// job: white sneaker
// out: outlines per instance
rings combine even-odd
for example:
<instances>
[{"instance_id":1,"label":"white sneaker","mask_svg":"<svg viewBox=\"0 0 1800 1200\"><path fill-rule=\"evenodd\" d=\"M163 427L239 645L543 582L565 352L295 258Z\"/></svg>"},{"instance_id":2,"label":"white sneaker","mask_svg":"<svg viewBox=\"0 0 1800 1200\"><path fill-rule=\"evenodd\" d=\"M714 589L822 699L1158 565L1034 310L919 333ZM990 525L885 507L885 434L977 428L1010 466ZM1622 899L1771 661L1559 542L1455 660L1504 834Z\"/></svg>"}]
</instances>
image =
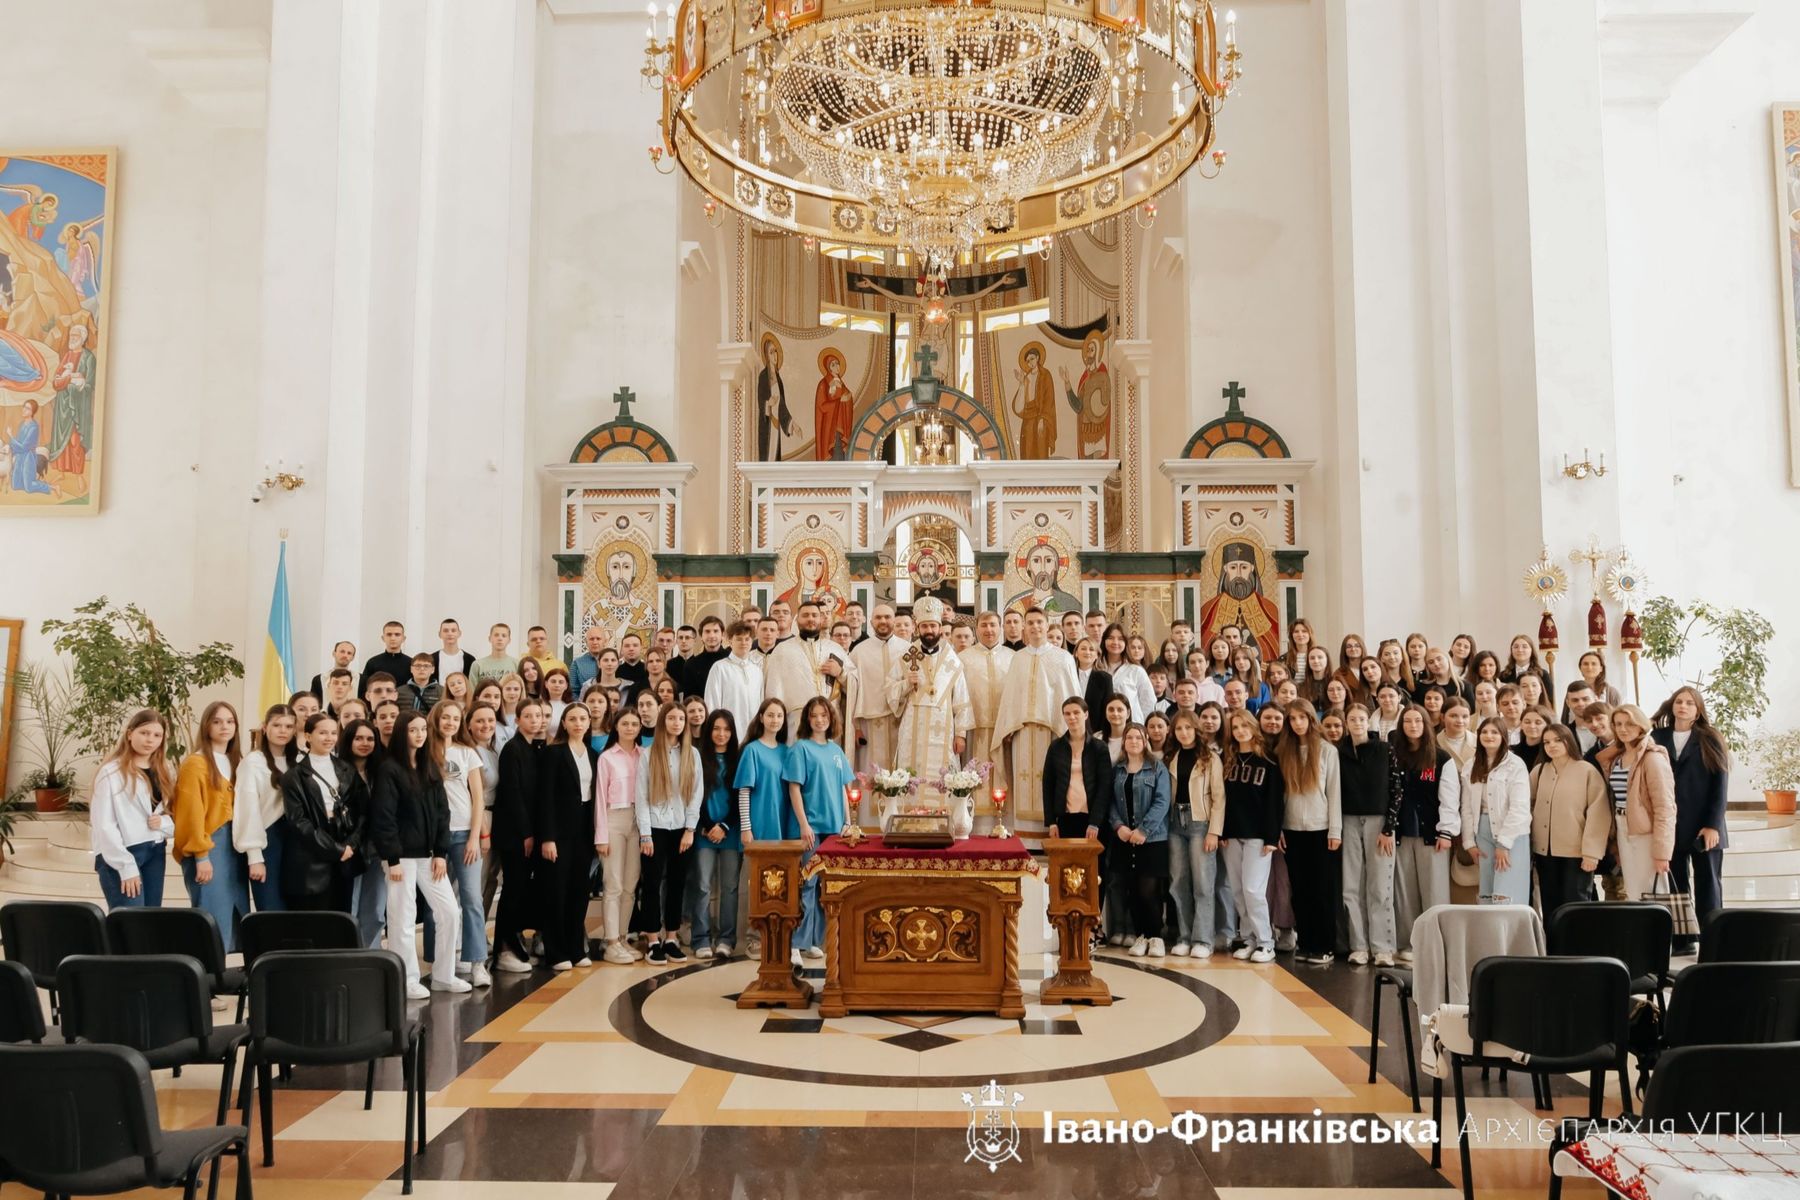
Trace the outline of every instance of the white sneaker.
<instances>
[{"instance_id":1,"label":"white sneaker","mask_svg":"<svg viewBox=\"0 0 1800 1200\"><path fill-rule=\"evenodd\" d=\"M1191 948L1189 943L1182 941L1176 943L1173 948L1169 951L1170 955L1177 957L1184 957L1189 955Z\"/></svg>"},{"instance_id":2,"label":"white sneaker","mask_svg":"<svg viewBox=\"0 0 1800 1200\"><path fill-rule=\"evenodd\" d=\"M1232 958L1239 960L1249 960L1253 952L1253 947L1247 944L1232 951Z\"/></svg>"},{"instance_id":3,"label":"white sneaker","mask_svg":"<svg viewBox=\"0 0 1800 1200\"><path fill-rule=\"evenodd\" d=\"M1249 956L1249 960L1253 963L1265 963L1273 961L1275 957L1275 953L1273 949L1264 947L1257 949Z\"/></svg>"},{"instance_id":4,"label":"white sneaker","mask_svg":"<svg viewBox=\"0 0 1800 1200\"><path fill-rule=\"evenodd\" d=\"M1402 950L1397 953L1396 957L1398 962L1403 965L1411 965L1414 960L1414 953L1410 950Z\"/></svg>"},{"instance_id":5,"label":"white sneaker","mask_svg":"<svg viewBox=\"0 0 1800 1200\"><path fill-rule=\"evenodd\" d=\"M734 956L735 950L734 946L730 943L721 943L713 950L713 957L722 960L729 960Z\"/></svg>"},{"instance_id":6,"label":"white sneaker","mask_svg":"<svg viewBox=\"0 0 1800 1200\"><path fill-rule=\"evenodd\" d=\"M408 983L406 991L408 1000L429 1000L431 991L419 983Z\"/></svg>"},{"instance_id":7,"label":"white sneaker","mask_svg":"<svg viewBox=\"0 0 1800 1200\"><path fill-rule=\"evenodd\" d=\"M1148 956L1159 958L1165 957L1166 951L1163 939L1159 938L1149 938Z\"/></svg>"},{"instance_id":8,"label":"white sneaker","mask_svg":"<svg viewBox=\"0 0 1800 1200\"><path fill-rule=\"evenodd\" d=\"M430 990L454 993L466 993L472 991L472 986L470 982L452 975L450 978L441 980L433 978Z\"/></svg>"},{"instance_id":9,"label":"white sneaker","mask_svg":"<svg viewBox=\"0 0 1800 1200\"><path fill-rule=\"evenodd\" d=\"M561 960L552 964L550 968L553 972L560 973L564 973L573 969L573 963L569 960Z\"/></svg>"},{"instance_id":10,"label":"white sneaker","mask_svg":"<svg viewBox=\"0 0 1800 1200\"><path fill-rule=\"evenodd\" d=\"M1191 947L1190 953L1191 957L1198 959L1209 959L1214 953L1213 947L1209 944L1205 943L1197 943Z\"/></svg>"},{"instance_id":11,"label":"white sneaker","mask_svg":"<svg viewBox=\"0 0 1800 1200\"><path fill-rule=\"evenodd\" d=\"M1379 952L1374 955L1373 960L1374 964L1378 967L1393 967L1395 964L1395 958L1393 954L1386 952Z\"/></svg>"},{"instance_id":12,"label":"white sneaker","mask_svg":"<svg viewBox=\"0 0 1800 1200\"><path fill-rule=\"evenodd\" d=\"M619 943L631 956L633 962L640 962L644 960L646 956L644 951L638 947L629 943Z\"/></svg>"},{"instance_id":13,"label":"white sneaker","mask_svg":"<svg viewBox=\"0 0 1800 1200\"><path fill-rule=\"evenodd\" d=\"M585 968L590 967L594 964L590 956L584 954L581 958L575 961L574 966L578 968Z\"/></svg>"},{"instance_id":14,"label":"white sneaker","mask_svg":"<svg viewBox=\"0 0 1800 1200\"><path fill-rule=\"evenodd\" d=\"M1348 956L1348 960L1351 965L1361 966L1369 964L1369 955L1368 951L1361 949L1351 950Z\"/></svg>"},{"instance_id":15,"label":"white sneaker","mask_svg":"<svg viewBox=\"0 0 1800 1200\"><path fill-rule=\"evenodd\" d=\"M1293 929L1284 929L1278 933L1275 945L1276 950L1287 952L1295 950L1297 945L1297 931Z\"/></svg>"},{"instance_id":16,"label":"white sneaker","mask_svg":"<svg viewBox=\"0 0 1800 1200\"><path fill-rule=\"evenodd\" d=\"M823 950L817 946L811 946L804 949L802 953L803 958L810 962L814 962L823 961L825 957Z\"/></svg>"},{"instance_id":17,"label":"white sneaker","mask_svg":"<svg viewBox=\"0 0 1800 1200\"><path fill-rule=\"evenodd\" d=\"M491 986L492 981L490 972L486 966L478 963L473 965L469 975L469 981L474 988L481 988Z\"/></svg>"},{"instance_id":18,"label":"white sneaker","mask_svg":"<svg viewBox=\"0 0 1800 1200\"><path fill-rule=\"evenodd\" d=\"M510 951L502 951L497 957L495 969L503 973L520 974L530 974L534 969L531 963L515 955Z\"/></svg>"},{"instance_id":19,"label":"white sneaker","mask_svg":"<svg viewBox=\"0 0 1800 1200\"><path fill-rule=\"evenodd\" d=\"M1128 940L1126 935L1121 933L1113 933L1107 940L1108 944L1115 947L1124 946Z\"/></svg>"},{"instance_id":20,"label":"white sneaker","mask_svg":"<svg viewBox=\"0 0 1800 1200\"><path fill-rule=\"evenodd\" d=\"M1147 938L1139 937L1132 942L1128 951L1128 954L1133 957L1143 957L1147 954L1148 942Z\"/></svg>"},{"instance_id":21,"label":"white sneaker","mask_svg":"<svg viewBox=\"0 0 1800 1200\"><path fill-rule=\"evenodd\" d=\"M465 962L458 962L455 968L455 974L459 977L467 978L471 976L472 972L472 964Z\"/></svg>"},{"instance_id":22,"label":"white sneaker","mask_svg":"<svg viewBox=\"0 0 1800 1200\"><path fill-rule=\"evenodd\" d=\"M701 947L694 950L694 957L698 960L704 961L713 959L714 954L711 947Z\"/></svg>"},{"instance_id":23,"label":"white sneaker","mask_svg":"<svg viewBox=\"0 0 1800 1200\"><path fill-rule=\"evenodd\" d=\"M790 949L790 962L792 966L797 967L803 966L803 959L801 951L797 949Z\"/></svg>"},{"instance_id":24,"label":"white sneaker","mask_svg":"<svg viewBox=\"0 0 1800 1200\"><path fill-rule=\"evenodd\" d=\"M605 962L620 965L633 965L636 961L629 949L621 943L608 943L602 957Z\"/></svg>"},{"instance_id":25,"label":"white sneaker","mask_svg":"<svg viewBox=\"0 0 1800 1200\"><path fill-rule=\"evenodd\" d=\"M762 952L762 945L760 933L752 932L747 939L747 955L751 958L760 960Z\"/></svg>"}]
</instances>

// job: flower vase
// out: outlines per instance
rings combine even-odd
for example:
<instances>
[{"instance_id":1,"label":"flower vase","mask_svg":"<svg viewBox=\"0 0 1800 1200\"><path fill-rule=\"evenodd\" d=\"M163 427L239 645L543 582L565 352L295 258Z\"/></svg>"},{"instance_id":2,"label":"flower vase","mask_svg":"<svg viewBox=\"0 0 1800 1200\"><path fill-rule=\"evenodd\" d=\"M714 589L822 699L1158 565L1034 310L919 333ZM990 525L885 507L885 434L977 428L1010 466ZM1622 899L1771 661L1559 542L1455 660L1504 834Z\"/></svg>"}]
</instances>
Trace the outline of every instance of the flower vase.
<instances>
[{"instance_id":1,"label":"flower vase","mask_svg":"<svg viewBox=\"0 0 1800 1200\"><path fill-rule=\"evenodd\" d=\"M972 793L952 793L947 796L950 807L951 826L953 835L959 841L968 839L972 834L974 818L974 802Z\"/></svg>"}]
</instances>

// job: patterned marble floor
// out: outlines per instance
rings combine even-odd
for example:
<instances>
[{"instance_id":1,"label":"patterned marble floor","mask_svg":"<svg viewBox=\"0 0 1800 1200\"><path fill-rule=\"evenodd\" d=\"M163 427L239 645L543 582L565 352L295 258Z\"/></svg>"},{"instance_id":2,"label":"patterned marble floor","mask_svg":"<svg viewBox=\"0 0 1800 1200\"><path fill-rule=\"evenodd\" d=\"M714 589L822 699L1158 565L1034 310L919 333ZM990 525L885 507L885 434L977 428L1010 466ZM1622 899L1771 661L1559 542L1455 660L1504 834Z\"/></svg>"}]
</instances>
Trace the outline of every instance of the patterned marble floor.
<instances>
[{"instance_id":1,"label":"patterned marble floor","mask_svg":"<svg viewBox=\"0 0 1800 1200\"><path fill-rule=\"evenodd\" d=\"M998 1196L1287 1198L1453 1196L1458 1179L1452 1145L1443 1172L1430 1168L1427 1147L1402 1144L1190 1145L1164 1133L1143 1144L1046 1144L1043 1113L1067 1120L1149 1121L1164 1129L1184 1109L1213 1118L1410 1116L1401 1049L1383 1045L1378 1083L1367 1081L1369 978L1367 969L1185 960L1156 963L1109 955L1099 969L1117 1001L1106 1009L1035 1004L1042 965L1028 961L1026 1018L818 1018L816 1012L739 1011L731 1001L753 972L747 961L657 968L600 966L560 976L500 977L490 992L430 1000L429 1143L416 1164L416 1196L511 1200L612 1196L621 1200L727 1196L912 1197ZM276 1164L253 1170L257 1195L328 1200L398 1194L402 1097L397 1067L380 1072L374 1111L362 1111L360 1070L301 1069L275 1096ZM1547 1179L1544 1146L1518 1131L1476 1146L1473 1165L1480 1197L1542 1197ZM1018 1095L1019 1157L992 1169L967 1159L970 1110L962 1097L994 1078ZM218 1075L189 1069L180 1080L158 1073L163 1123L170 1127L208 1122ZM1528 1081L1482 1082L1471 1074L1474 1116L1531 1124ZM1570 1079L1556 1081L1558 1114L1585 1112L1584 1091ZM1603 1194L1571 1182L1569 1196ZM28 1194L5 1186L0 1200Z\"/></svg>"}]
</instances>

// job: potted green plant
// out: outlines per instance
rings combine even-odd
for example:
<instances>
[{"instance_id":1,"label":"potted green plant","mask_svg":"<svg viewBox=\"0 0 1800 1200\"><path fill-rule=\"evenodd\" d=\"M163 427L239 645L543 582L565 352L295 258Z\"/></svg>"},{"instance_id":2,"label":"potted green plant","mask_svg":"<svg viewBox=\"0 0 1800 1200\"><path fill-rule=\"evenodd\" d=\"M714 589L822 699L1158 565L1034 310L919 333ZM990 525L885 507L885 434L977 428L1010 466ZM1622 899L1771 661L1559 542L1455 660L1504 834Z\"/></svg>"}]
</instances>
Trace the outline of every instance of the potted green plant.
<instances>
[{"instance_id":1,"label":"potted green plant","mask_svg":"<svg viewBox=\"0 0 1800 1200\"><path fill-rule=\"evenodd\" d=\"M45 620L42 631L53 636L54 650L71 658L76 697L69 713L69 728L81 747L97 758L109 752L127 718L137 709L152 708L168 721L168 753L177 760L186 752L186 737L191 736L195 719L190 700L196 692L244 676L243 664L232 655L230 644L214 642L188 652L177 647L160 631L152 618L135 604L114 605L104 596L77 607L69 620Z\"/></svg>"},{"instance_id":2,"label":"potted green plant","mask_svg":"<svg viewBox=\"0 0 1800 1200\"><path fill-rule=\"evenodd\" d=\"M1696 631L1702 634L1718 658L1714 668L1685 681L1698 688L1706 700L1710 721L1733 750L1742 752L1750 743L1750 730L1771 704L1766 686L1769 664L1765 647L1775 635L1773 624L1753 609L1721 607L1701 600L1685 607L1662 595L1649 600L1642 615L1646 656L1667 679L1671 666L1676 680L1683 680L1682 657Z\"/></svg>"},{"instance_id":3,"label":"potted green plant","mask_svg":"<svg viewBox=\"0 0 1800 1200\"><path fill-rule=\"evenodd\" d=\"M1763 790L1767 811L1772 814L1790 815L1796 812L1796 794L1800 789L1800 728L1762 736L1755 743L1756 778Z\"/></svg>"},{"instance_id":4,"label":"potted green plant","mask_svg":"<svg viewBox=\"0 0 1800 1200\"><path fill-rule=\"evenodd\" d=\"M35 809L26 805L26 797L30 791L23 782L0 799L0 864L4 864L6 859L14 850L11 839L20 821L35 819Z\"/></svg>"},{"instance_id":5,"label":"potted green plant","mask_svg":"<svg viewBox=\"0 0 1800 1200\"><path fill-rule=\"evenodd\" d=\"M15 673L14 682L24 760L30 765L22 784L34 794L37 812L60 812L68 806L75 784L75 767L82 754L70 719L77 703L76 690L67 675L52 671L39 664L28 664Z\"/></svg>"}]
</instances>

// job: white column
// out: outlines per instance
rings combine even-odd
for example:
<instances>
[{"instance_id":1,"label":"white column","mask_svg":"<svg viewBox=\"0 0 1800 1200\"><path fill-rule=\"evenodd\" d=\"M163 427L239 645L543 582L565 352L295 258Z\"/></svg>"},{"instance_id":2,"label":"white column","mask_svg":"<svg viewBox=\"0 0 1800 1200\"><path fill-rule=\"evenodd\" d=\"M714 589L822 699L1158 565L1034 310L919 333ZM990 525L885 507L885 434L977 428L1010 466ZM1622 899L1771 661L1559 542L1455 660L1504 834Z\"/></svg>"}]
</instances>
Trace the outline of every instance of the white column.
<instances>
[{"instance_id":1,"label":"white column","mask_svg":"<svg viewBox=\"0 0 1800 1200\"><path fill-rule=\"evenodd\" d=\"M351 638L368 654L387 618L407 622L410 647L430 646L440 617L456 615L476 648L489 621L519 621L532 597L526 542L525 344L536 28L532 1L397 0L379 5L333 0L274 0L271 41L259 439L262 457L307 462L305 489L266 498L253 522L250 561L271 560L277 529L289 529L298 674L309 679L338 638ZM251 572L251 611L255 646L267 607L268 572Z\"/></svg>"}]
</instances>

